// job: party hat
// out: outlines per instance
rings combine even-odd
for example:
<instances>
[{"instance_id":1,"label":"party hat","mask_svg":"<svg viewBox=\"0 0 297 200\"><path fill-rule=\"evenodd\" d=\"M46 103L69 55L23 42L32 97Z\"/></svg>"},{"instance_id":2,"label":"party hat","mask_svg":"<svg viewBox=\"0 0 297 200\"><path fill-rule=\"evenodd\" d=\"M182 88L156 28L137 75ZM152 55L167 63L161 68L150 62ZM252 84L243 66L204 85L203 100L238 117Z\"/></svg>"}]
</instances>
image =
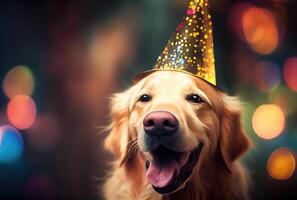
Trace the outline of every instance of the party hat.
<instances>
[{"instance_id":1,"label":"party hat","mask_svg":"<svg viewBox=\"0 0 297 200\"><path fill-rule=\"evenodd\" d=\"M153 69L142 73L133 78L136 82L147 75L155 71L165 70L180 71L196 76L216 86L216 82L213 45L213 38L211 17L209 13L209 5L208 0L190 0L187 10L182 22L178 26L175 32L173 33L164 50L159 57Z\"/></svg>"}]
</instances>

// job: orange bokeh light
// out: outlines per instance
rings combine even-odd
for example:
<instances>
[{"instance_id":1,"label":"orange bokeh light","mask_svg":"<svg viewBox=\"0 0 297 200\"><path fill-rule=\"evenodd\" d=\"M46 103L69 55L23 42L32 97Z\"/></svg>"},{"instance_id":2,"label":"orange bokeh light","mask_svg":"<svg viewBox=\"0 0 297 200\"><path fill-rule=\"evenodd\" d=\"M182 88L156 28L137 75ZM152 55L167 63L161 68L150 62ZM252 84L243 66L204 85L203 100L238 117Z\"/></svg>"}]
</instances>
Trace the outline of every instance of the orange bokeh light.
<instances>
[{"instance_id":1,"label":"orange bokeh light","mask_svg":"<svg viewBox=\"0 0 297 200\"><path fill-rule=\"evenodd\" d=\"M35 103L31 97L24 95L18 95L9 102L7 109L7 115L9 120L12 125L19 129L26 129L30 127L33 123L36 117L36 107Z\"/></svg>"},{"instance_id":2,"label":"orange bokeh light","mask_svg":"<svg viewBox=\"0 0 297 200\"><path fill-rule=\"evenodd\" d=\"M284 79L289 88L296 92L297 92L297 57L291 57L287 59L284 65L283 72Z\"/></svg>"},{"instance_id":3,"label":"orange bokeh light","mask_svg":"<svg viewBox=\"0 0 297 200\"><path fill-rule=\"evenodd\" d=\"M24 66L19 66L12 68L7 74L4 79L3 84L3 88L4 92L8 98L12 99L14 97L18 95L29 95L29 96L33 93L34 87L34 80L33 75L31 71L28 67Z\"/></svg>"},{"instance_id":4,"label":"orange bokeh light","mask_svg":"<svg viewBox=\"0 0 297 200\"><path fill-rule=\"evenodd\" d=\"M280 135L284 128L285 124L285 119L284 114L281 109L277 106L273 104L269 104L265 105L262 105L255 110L252 121L254 132L260 137L264 139L272 139Z\"/></svg>"},{"instance_id":5,"label":"orange bokeh light","mask_svg":"<svg viewBox=\"0 0 297 200\"><path fill-rule=\"evenodd\" d=\"M286 180L292 176L295 170L296 164L296 162L293 154L292 154L288 148L282 148L275 150L270 156L267 163L267 170L270 176L275 179L278 180Z\"/></svg>"},{"instance_id":6,"label":"orange bokeh light","mask_svg":"<svg viewBox=\"0 0 297 200\"><path fill-rule=\"evenodd\" d=\"M264 54L264 55L272 53L278 46L279 40L278 30L275 18L273 14L269 11L265 9L255 7L251 7L246 9L242 17L242 26L243 30L246 40L254 51L260 54Z\"/></svg>"}]
</instances>

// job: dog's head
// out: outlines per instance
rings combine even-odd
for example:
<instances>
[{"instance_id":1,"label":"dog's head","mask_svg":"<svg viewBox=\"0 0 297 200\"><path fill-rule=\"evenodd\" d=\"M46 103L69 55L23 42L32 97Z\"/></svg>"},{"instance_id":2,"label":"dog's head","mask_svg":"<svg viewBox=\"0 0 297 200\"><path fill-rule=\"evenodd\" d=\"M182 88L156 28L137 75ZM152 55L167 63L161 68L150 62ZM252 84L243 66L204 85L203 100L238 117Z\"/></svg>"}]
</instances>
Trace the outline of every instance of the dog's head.
<instances>
[{"instance_id":1,"label":"dog's head","mask_svg":"<svg viewBox=\"0 0 297 200\"><path fill-rule=\"evenodd\" d=\"M171 193L176 191L183 187L190 178L193 173L199 172L202 160L212 159L223 165L227 171L232 172L232 162L247 150L248 146L248 141L242 130L240 111L238 101L234 98L228 96L218 90L206 82L195 77L184 73L171 71L157 71L148 76L126 91L115 95L112 102L112 117L111 132L105 142L105 146L115 154L123 165L131 165L137 159L142 160L143 166L140 165L146 172L145 176L148 181L158 193L165 194Z\"/></svg>"}]
</instances>

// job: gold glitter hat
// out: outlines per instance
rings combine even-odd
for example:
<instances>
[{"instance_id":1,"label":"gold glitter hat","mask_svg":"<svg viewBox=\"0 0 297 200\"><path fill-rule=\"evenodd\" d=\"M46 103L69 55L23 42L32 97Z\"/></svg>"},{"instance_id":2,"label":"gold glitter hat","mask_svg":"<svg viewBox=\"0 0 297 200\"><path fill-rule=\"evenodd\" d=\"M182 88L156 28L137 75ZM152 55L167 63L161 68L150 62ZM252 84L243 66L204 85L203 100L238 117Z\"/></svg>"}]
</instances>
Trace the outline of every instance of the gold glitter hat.
<instances>
[{"instance_id":1,"label":"gold glitter hat","mask_svg":"<svg viewBox=\"0 0 297 200\"><path fill-rule=\"evenodd\" d=\"M168 70L185 72L200 78L216 86L216 82L213 45L213 38L211 17L209 13L209 5L208 0L190 0L186 14L174 33L173 33L164 50L157 60L156 64L152 70L146 71L139 74L134 78L134 83L153 72L163 70Z\"/></svg>"}]
</instances>

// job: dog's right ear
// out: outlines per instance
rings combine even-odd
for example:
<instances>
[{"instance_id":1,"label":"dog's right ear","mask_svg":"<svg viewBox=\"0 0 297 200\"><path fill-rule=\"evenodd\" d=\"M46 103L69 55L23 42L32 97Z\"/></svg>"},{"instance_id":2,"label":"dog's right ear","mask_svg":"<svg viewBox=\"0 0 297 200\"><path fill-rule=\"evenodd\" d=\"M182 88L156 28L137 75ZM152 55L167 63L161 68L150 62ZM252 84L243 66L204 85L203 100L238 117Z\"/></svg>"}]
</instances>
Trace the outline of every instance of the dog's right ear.
<instances>
[{"instance_id":1,"label":"dog's right ear","mask_svg":"<svg viewBox=\"0 0 297 200\"><path fill-rule=\"evenodd\" d=\"M133 109L133 107L136 102L137 95L143 85L143 81L141 81L131 87L127 90L123 92L114 94L111 99L111 109L110 113L111 117L111 122L109 126L108 125L109 134L106 138L104 142L105 148L111 152L116 156L122 159L124 159L127 153L127 149L131 141L138 136L133 135L132 130L129 130L129 122L130 114Z\"/></svg>"},{"instance_id":2,"label":"dog's right ear","mask_svg":"<svg viewBox=\"0 0 297 200\"><path fill-rule=\"evenodd\" d=\"M111 117L111 122L108 128L111 131L105 140L104 145L107 150L111 151L114 155L119 156L120 156L122 149L123 151L122 146L125 144L127 144L127 141L123 141L125 137L122 136L125 135L128 137L128 131L129 109L129 101L131 94L131 90L127 90L127 91L120 93L114 94L111 99L111 109L110 113ZM121 143L125 143L122 145L121 146Z\"/></svg>"}]
</instances>

